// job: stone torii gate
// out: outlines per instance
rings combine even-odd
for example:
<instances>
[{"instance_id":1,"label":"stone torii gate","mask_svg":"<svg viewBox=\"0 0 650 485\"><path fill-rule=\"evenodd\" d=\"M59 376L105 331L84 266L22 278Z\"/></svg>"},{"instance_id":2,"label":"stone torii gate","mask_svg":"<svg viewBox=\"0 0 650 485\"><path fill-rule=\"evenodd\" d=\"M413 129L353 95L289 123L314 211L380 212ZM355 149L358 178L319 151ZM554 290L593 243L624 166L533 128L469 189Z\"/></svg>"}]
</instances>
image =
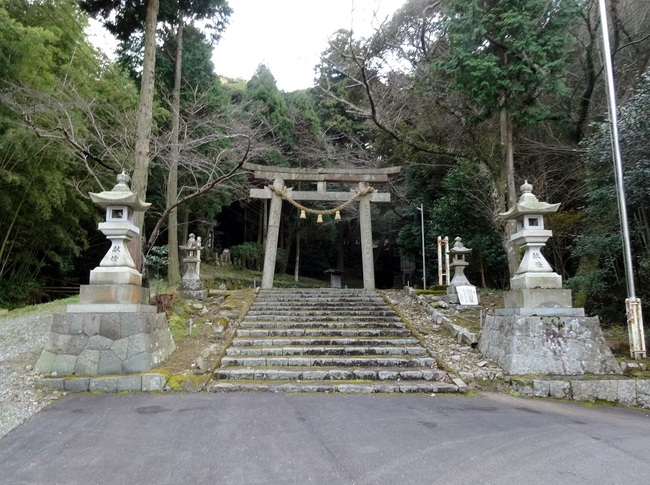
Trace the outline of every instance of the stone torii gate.
<instances>
[{"instance_id":1,"label":"stone torii gate","mask_svg":"<svg viewBox=\"0 0 650 485\"><path fill-rule=\"evenodd\" d=\"M261 189L255 188L250 190L250 198L271 199L262 282L261 289L271 289L273 284L277 253L277 248L283 199L295 201L327 201L340 203L339 209L359 199L359 209L364 289L375 289L372 230L370 202L390 202L390 193L378 193L370 186L371 182L383 183L388 181L389 176L400 172L401 167L392 167L381 169L348 169L326 168L313 169L303 168L290 168L266 166L249 163L244 163L243 168L253 173L255 179L273 180L273 184ZM327 182L346 183L358 183L358 189L348 192L327 192L326 187ZM295 191L285 186L285 181L313 182L317 183L317 191ZM334 208L327 212L334 212Z\"/></svg>"}]
</instances>

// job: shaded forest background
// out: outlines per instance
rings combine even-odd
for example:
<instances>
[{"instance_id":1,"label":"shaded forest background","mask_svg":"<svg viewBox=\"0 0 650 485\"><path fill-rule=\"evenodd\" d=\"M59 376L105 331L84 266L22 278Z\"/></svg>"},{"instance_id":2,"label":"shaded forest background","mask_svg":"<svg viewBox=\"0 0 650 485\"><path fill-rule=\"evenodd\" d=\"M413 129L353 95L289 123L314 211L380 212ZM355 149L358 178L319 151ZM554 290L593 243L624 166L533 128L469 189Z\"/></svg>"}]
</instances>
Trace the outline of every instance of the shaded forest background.
<instances>
[{"instance_id":1,"label":"shaded forest background","mask_svg":"<svg viewBox=\"0 0 650 485\"><path fill-rule=\"evenodd\" d=\"M271 70L261 64L250 80L224 78L212 61L212 48L226 28L231 11L225 0L161 0L157 21L153 121L148 160L147 200L153 204L144 219L144 260L173 283L178 280L178 247L191 231L204 237L212 231L215 252L228 247L246 266L262 266L265 202L247 198L254 181L239 169L243 161L289 167L403 167L400 177L379 188L392 194L392 204L372 204L378 281L387 286L400 279L400 260L415 262L421 278L420 204L424 206L427 266L430 274L436 263L436 236L460 237L473 250L468 278L480 287L505 288L518 256L506 242L512 230L497 217L516 201L519 185L528 179L540 200L561 204L560 212L546 219L554 234L545 249L548 259L590 314L599 314L605 323L623 323L626 293L605 92L597 0L408 0L367 39L345 30L334 32L315 72L313 88L289 93L278 90ZM82 285L105 252L106 240L95 228L102 215L86 194L112 188L118 171L133 172L143 56L143 19L149 2L133 5L111 0L3 0L0 4L0 307L13 307L51 299L50 287ZM650 278L650 1L610 0L607 4L618 100L621 138L638 296L647 302ZM359 265L357 215L354 208L344 211L342 222L301 220L296 210L285 203L278 271L321 277L324 269L342 264L353 274ZM89 44L85 32L90 14L105 22L121 42L117 61L109 60Z\"/></svg>"}]
</instances>

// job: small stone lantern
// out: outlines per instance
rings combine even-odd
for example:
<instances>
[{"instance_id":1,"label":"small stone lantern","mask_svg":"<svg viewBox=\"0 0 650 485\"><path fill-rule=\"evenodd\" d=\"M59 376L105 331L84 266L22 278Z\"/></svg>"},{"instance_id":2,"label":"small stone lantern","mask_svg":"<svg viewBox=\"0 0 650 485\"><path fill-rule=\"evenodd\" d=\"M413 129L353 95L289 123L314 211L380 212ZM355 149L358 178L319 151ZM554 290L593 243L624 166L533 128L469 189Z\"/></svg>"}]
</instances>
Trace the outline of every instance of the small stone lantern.
<instances>
[{"instance_id":1,"label":"small stone lantern","mask_svg":"<svg viewBox=\"0 0 650 485\"><path fill-rule=\"evenodd\" d=\"M464 246L460 237L456 237L453 245L449 252L452 257L452 261L450 265L454 270L454 275L450 283L450 286L465 286L470 285L470 283L464 274L464 269L470 264L464 259L472 250Z\"/></svg>"},{"instance_id":2,"label":"small stone lantern","mask_svg":"<svg viewBox=\"0 0 650 485\"><path fill-rule=\"evenodd\" d=\"M200 242L201 238L196 238L194 233L190 233L187 245L178 247L186 252L186 256L183 261L186 265L186 271L181 280L179 291L182 297L189 299L203 299L207 298L208 294L201 279L199 274L200 256L201 247Z\"/></svg>"},{"instance_id":3,"label":"small stone lantern","mask_svg":"<svg viewBox=\"0 0 650 485\"><path fill-rule=\"evenodd\" d=\"M464 273L465 268L470 264L464 259L473 250L464 246L460 237L456 237L453 246L448 252L452 259L450 266L454 271L454 275L447 288L447 294L446 301L453 304L472 305L478 305L478 296L475 288L469 281Z\"/></svg>"},{"instance_id":4,"label":"small stone lantern","mask_svg":"<svg viewBox=\"0 0 650 485\"><path fill-rule=\"evenodd\" d=\"M508 220L515 219L517 224L517 231L510 239L524 250L524 254L516 274L511 280L511 289L546 288L562 288L562 277L554 272L542 254L541 249L552 235L552 231L544 229L544 215L556 212L561 204L551 204L544 202L540 202L532 192L532 185L525 181L520 188L522 193L517 204L508 211L499 215L504 219Z\"/></svg>"},{"instance_id":5,"label":"small stone lantern","mask_svg":"<svg viewBox=\"0 0 650 485\"><path fill-rule=\"evenodd\" d=\"M111 241L111 247L100 263L98 267L90 272L90 285L131 285L142 286L142 275L137 270L127 246L128 242L139 233L139 228L133 224L133 216L135 211L146 211L151 204L143 201L131 191L128 185L130 178L127 173L123 172L116 177L118 182L111 191L89 194L93 202L106 210L106 221L98 225L99 230Z\"/></svg>"}]
</instances>

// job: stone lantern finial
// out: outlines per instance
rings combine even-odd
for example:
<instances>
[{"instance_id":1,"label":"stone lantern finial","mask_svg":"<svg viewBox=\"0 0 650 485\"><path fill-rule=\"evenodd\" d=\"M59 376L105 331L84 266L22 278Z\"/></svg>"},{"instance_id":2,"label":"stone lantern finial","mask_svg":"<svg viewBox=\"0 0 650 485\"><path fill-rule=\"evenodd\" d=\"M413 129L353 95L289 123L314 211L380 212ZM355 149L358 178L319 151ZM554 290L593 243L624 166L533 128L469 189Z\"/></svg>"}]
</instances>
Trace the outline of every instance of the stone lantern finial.
<instances>
[{"instance_id":1,"label":"stone lantern finial","mask_svg":"<svg viewBox=\"0 0 650 485\"><path fill-rule=\"evenodd\" d=\"M129 184L131 180L130 176L123 169L122 172L117 175L117 183L112 190L115 191L130 191Z\"/></svg>"}]
</instances>

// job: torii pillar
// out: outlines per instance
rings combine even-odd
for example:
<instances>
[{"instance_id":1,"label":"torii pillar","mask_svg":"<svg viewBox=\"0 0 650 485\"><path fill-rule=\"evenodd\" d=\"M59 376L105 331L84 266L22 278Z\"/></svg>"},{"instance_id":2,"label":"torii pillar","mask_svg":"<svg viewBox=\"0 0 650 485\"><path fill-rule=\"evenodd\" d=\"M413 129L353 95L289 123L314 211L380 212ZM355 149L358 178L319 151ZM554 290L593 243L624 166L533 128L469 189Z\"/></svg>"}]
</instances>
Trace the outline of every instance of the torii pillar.
<instances>
[{"instance_id":1,"label":"torii pillar","mask_svg":"<svg viewBox=\"0 0 650 485\"><path fill-rule=\"evenodd\" d=\"M273 191L268 186L262 189L252 188L249 195L253 198L271 199L262 281L261 289L272 289L273 285L282 208L283 194L295 201L325 201L341 203L359 197L359 206L360 230L364 289L375 289L373 246L370 202L390 202L390 194L370 191L370 182L388 182L388 175L400 173L400 166L381 169L346 169L326 168L318 169L274 167L245 163L243 168L253 172L256 179L273 180ZM360 196L354 192L327 192L326 182L347 183L358 183L359 193L365 193ZM293 191L285 186L285 180L317 183L317 191Z\"/></svg>"},{"instance_id":2,"label":"torii pillar","mask_svg":"<svg viewBox=\"0 0 650 485\"><path fill-rule=\"evenodd\" d=\"M374 264L373 248L372 229L370 199L370 194L362 196L359 200L360 236L361 243L362 261L364 289L375 289ZM359 191L366 190L370 185L366 182L359 182Z\"/></svg>"},{"instance_id":3,"label":"torii pillar","mask_svg":"<svg viewBox=\"0 0 650 485\"><path fill-rule=\"evenodd\" d=\"M277 256L277 250L282 207L282 197L275 192L272 192L271 199L265 254L261 287L263 289L271 289L273 286L274 275ZM281 177L277 176L272 184L277 191L282 191L284 188L284 181Z\"/></svg>"}]
</instances>

